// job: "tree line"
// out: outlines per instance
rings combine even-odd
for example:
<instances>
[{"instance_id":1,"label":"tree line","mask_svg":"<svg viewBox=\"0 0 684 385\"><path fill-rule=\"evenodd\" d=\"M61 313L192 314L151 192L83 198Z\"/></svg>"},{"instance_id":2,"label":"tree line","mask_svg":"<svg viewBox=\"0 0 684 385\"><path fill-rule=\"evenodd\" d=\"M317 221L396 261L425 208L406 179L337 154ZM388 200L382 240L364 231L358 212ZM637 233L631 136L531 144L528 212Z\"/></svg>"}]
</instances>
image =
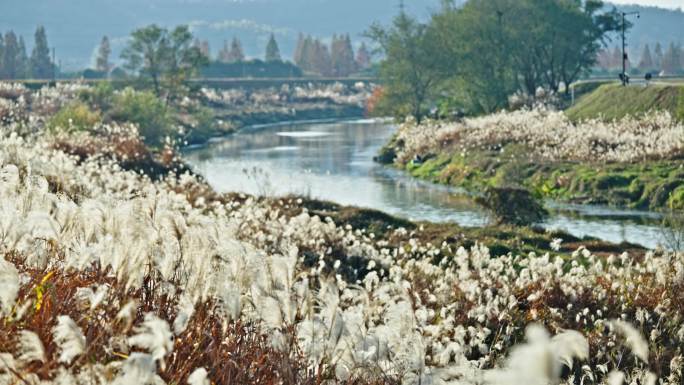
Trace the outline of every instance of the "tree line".
<instances>
[{"instance_id":1,"label":"tree line","mask_svg":"<svg viewBox=\"0 0 684 385\"><path fill-rule=\"evenodd\" d=\"M351 40L350 35L334 35L329 46L319 39L301 34L300 33L293 57L294 62L305 71L319 74L325 76L337 76L344 77L369 67L370 65L370 54L364 42L355 53Z\"/></svg>"},{"instance_id":2,"label":"tree line","mask_svg":"<svg viewBox=\"0 0 684 385\"><path fill-rule=\"evenodd\" d=\"M55 74L56 68L50 57L50 50L48 43L45 29L40 25L36 31L34 37L34 44L30 58L27 54L26 46L22 36L18 36L12 31L7 31L4 35L0 34L0 79L26 79L30 78L39 79L51 79Z\"/></svg>"},{"instance_id":3,"label":"tree line","mask_svg":"<svg viewBox=\"0 0 684 385\"><path fill-rule=\"evenodd\" d=\"M325 76L335 76L344 77L368 68L371 62L371 55L366 45L362 43L358 50L354 50L349 34L333 35L331 43L326 45L321 39L300 34L293 56L293 62L302 70L309 73ZM226 40L213 61L225 64L238 63L247 61L241 41L237 38L233 38L230 42ZM273 33L271 34L264 54L264 63L283 62L280 48ZM197 40L195 43L207 57L212 57L207 40L201 41Z\"/></svg>"},{"instance_id":4,"label":"tree line","mask_svg":"<svg viewBox=\"0 0 684 385\"><path fill-rule=\"evenodd\" d=\"M106 78L112 70L116 71L115 77L126 77L125 70L136 72L146 66L137 61L151 60L146 71L150 71L149 76L156 89L160 87L160 73L166 70L162 68L169 65L177 72L188 66L188 62L201 62L214 75L221 75L221 71L228 71L233 75L256 76L303 76L303 71L324 76L347 76L370 66L370 53L364 43L355 53L349 35L335 35L330 46L315 38L300 36L294 55L294 64L286 62L283 58L274 34L270 35L265 51L263 61L256 59L247 60L241 41L234 37L231 42L225 41L223 47L212 57L208 41L194 38L186 26L179 26L171 31L153 24L132 32L131 41L121 56L125 63L122 67L116 67L111 61L112 47L109 39L106 35L100 41L95 59L94 67L83 72L85 78ZM11 30L0 36L0 79L49 79L57 75L57 66L52 62L45 29L40 25L35 32L35 42L29 57L23 37L17 35ZM156 53L144 56L140 52L145 50ZM247 63L247 67L231 65L237 63ZM175 57L180 52L191 57ZM131 52L139 52L132 57ZM185 63L178 68L179 63Z\"/></svg>"},{"instance_id":5,"label":"tree line","mask_svg":"<svg viewBox=\"0 0 684 385\"><path fill-rule=\"evenodd\" d=\"M560 0L470 0L461 6L456 6L453 1L446 0L438 11L424 24L402 10L390 26L373 25L367 34L377 45L384 59L379 67L384 86L379 108L400 116L412 115L419 120L434 106L447 110L462 109L472 113L483 113L505 108L511 95L518 93L535 95L539 88L554 92L560 92L577 79L589 73L596 62L598 52L608 43L610 33L618 30L621 23L616 10L605 11L603 1L593 0L580 1Z\"/></svg>"},{"instance_id":6,"label":"tree line","mask_svg":"<svg viewBox=\"0 0 684 385\"><path fill-rule=\"evenodd\" d=\"M652 52L650 44L645 44L639 58L632 58L628 56L627 67L633 70L637 70L643 73L662 73L666 75L674 75L684 73L684 48L679 44L671 42L665 50L659 41L657 42ZM601 72L622 71L622 52L620 47L616 46L612 50L604 49L599 52L597 58L597 67Z\"/></svg>"},{"instance_id":7,"label":"tree line","mask_svg":"<svg viewBox=\"0 0 684 385\"><path fill-rule=\"evenodd\" d=\"M128 75L139 79L141 85L149 85L157 96L167 100L176 98L184 93L188 79L199 74L209 77L234 76L249 76L260 77L269 74L282 77L303 75L303 71L317 71L321 67L313 66L299 67L291 63L283 61L275 38L272 34L266 47L265 60L246 60L240 41L235 37L229 45L226 41L213 62L208 43L194 38L187 26L179 26L171 30L155 25L151 25L132 32L131 37L121 55ZM327 54L326 71L320 71L321 75L347 76L370 62L370 55L364 45L355 55L348 35L336 36L332 38L331 51L320 40L309 37L302 39L301 47L295 53L295 61L304 64L319 60L316 50L320 50ZM111 51L107 37L103 37L95 64L98 70L110 69L109 58Z\"/></svg>"},{"instance_id":8,"label":"tree line","mask_svg":"<svg viewBox=\"0 0 684 385\"><path fill-rule=\"evenodd\" d=\"M150 83L156 95L168 99L180 95L185 88L185 81L197 73L200 68L208 63L208 58L196 44L188 26L182 25L171 30L155 25L151 25L134 31L121 56L125 63L124 67L132 74L138 75L141 80Z\"/></svg>"}]
</instances>

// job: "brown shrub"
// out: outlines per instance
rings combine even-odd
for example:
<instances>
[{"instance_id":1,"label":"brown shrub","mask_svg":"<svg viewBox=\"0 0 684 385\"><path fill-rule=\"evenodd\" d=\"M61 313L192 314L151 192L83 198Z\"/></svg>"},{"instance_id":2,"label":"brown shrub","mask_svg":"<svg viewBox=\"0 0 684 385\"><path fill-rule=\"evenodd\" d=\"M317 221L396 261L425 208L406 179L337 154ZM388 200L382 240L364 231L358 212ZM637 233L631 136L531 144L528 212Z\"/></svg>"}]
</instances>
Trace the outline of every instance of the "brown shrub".
<instances>
[{"instance_id":1,"label":"brown shrub","mask_svg":"<svg viewBox=\"0 0 684 385\"><path fill-rule=\"evenodd\" d=\"M143 322L144 314L152 313L171 324L175 318L180 292L172 296L162 290L152 275L148 275L142 289L128 290L110 276L110 271L95 264L80 272L33 269L24 265L18 255L10 253L4 257L14 263L21 272L29 277L20 287L17 304L30 303L30 309L18 320L4 319L0 331L0 352L16 352L18 332L28 329L39 336L45 348L46 361L29 363L23 373L34 373L44 380L53 380L60 365L58 347L53 338L52 331L60 315L67 315L77 323L86 339L86 351L71 363L71 368L78 368L95 362L104 363L127 358L132 351L124 343L117 349L109 349L114 338L130 337L132 326ZM175 337L172 353L165 358L166 369L159 374L167 383L184 384L195 369L205 368L213 384L320 385L334 378L334 366L315 374L307 369L307 361L297 348L294 327L283 331L289 344L284 350L275 349L270 342L270 333L255 324L237 321L226 324L214 302L199 303L184 332ZM101 285L109 285L107 297L97 308L91 310L87 304L79 303L75 294L79 288L91 288ZM350 385L378 385L399 383L388 377L367 378L357 374L344 383ZM129 324L114 321L121 307L131 301L137 304L134 319ZM55 246L50 252L54 258L61 259L61 251Z\"/></svg>"},{"instance_id":2,"label":"brown shrub","mask_svg":"<svg viewBox=\"0 0 684 385\"><path fill-rule=\"evenodd\" d=\"M140 137L126 134L112 134L99 136L85 135L76 137L68 136L57 137L51 144L51 148L75 156L81 161L94 157L98 157L115 161L122 169L138 172L148 176L153 180L157 180L169 175L180 175L186 172L191 172L190 167L179 159L174 149L166 147L159 153L153 153Z\"/></svg>"}]
</instances>

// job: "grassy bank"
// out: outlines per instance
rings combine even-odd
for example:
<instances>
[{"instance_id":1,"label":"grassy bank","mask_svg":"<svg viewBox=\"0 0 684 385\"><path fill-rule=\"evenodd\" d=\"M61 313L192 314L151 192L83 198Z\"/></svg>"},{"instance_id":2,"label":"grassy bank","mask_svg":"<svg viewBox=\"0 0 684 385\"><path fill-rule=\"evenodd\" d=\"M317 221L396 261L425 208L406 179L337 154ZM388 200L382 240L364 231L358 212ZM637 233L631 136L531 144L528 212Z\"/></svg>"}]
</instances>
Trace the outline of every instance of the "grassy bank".
<instances>
[{"instance_id":1,"label":"grassy bank","mask_svg":"<svg viewBox=\"0 0 684 385\"><path fill-rule=\"evenodd\" d=\"M355 105L294 105L289 108L281 107L268 108L258 111L240 111L226 110L219 108L210 108L212 119L223 123L213 125L208 130L194 131L187 141L187 145L202 145L212 138L231 134L243 128L256 125L269 124L284 122L292 122L327 119L339 119L360 118L364 116L364 109Z\"/></svg>"},{"instance_id":2,"label":"grassy bank","mask_svg":"<svg viewBox=\"0 0 684 385\"><path fill-rule=\"evenodd\" d=\"M586 164L569 162L551 163L542 163L531 161L526 156L528 150L520 146L510 145L504 147L501 152L470 152L466 155L460 154L436 156L421 163L410 162L403 166L412 176L438 183L462 187L470 191L476 192L490 186L498 187L513 184L519 184L545 197L569 202L589 204L603 204L640 209L657 210L667 208L684 209L684 169L679 161L658 161L633 164Z\"/></svg>"},{"instance_id":3,"label":"grassy bank","mask_svg":"<svg viewBox=\"0 0 684 385\"><path fill-rule=\"evenodd\" d=\"M680 121L684 121L684 85L678 84L653 84L648 86L642 85L633 85L626 87L616 84L604 84L594 91L580 98L577 103L566 111L567 116L575 121L598 118L609 120L620 119L630 115L635 116L642 116L652 110L667 111L674 117Z\"/></svg>"},{"instance_id":4,"label":"grassy bank","mask_svg":"<svg viewBox=\"0 0 684 385\"><path fill-rule=\"evenodd\" d=\"M211 89L203 88L187 90L172 97L160 97L149 91L132 88L120 88L122 84L103 82L93 87L77 84L72 85L79 90L76 100L71 100L57 111L50 111L50 129L77 131L87 131L99 123L134 124L147 144L157 149L170 143L178 147L189 145L202 145L212 138L228 135L246 126L292 121L363 117L366 98L370 95L371 86L365 85L348 86L341 84L322 84L280 89L270 88L250 90L240 88L232 89ZM31 96L30 89L17 85L16 93Z\"/></svg>"},{"instance_id":5,"label":"grassy bank","mask_svg":"<svg viewBox=\"0 0 684 385\"><path fill-rule=\"evenodd\" d=\"M373 86L364 84L348 85L340 83L330 84L311 84L300 86L257 89L251 90L243 88L227 89L215 89L201 88L194 93L193 101L206 111L206 122L212 122L199 129L189 130L188 144L202 144L213 137L222 136L248 126L290 121L298 121L343 118L354 118L364 116L366 100L370 97Z\"/></svg>"},{"instance_id":6,"label":"grassy bank","mask_svg":"<svg viewBox=\"0 0 684 385\"><path fill-rule=\"evenodd\" d=\"M584 247L597 254L607 254L626 251L634 255L643 254L646 250L640 246L628 243L616 244L589 237L579 238L567 233L559 231L550 232L538 227L524 227L503 225L480 227L464 227L454 224L447 223L413 222L375 210L341 205L331 202L293 197L289 197L289 209L282 208L284 213L291 216L298 215L305 211L310 215L315 215L323 218L328 217L341 226L350 226L355 229L360 229L367 233L372 233L380 239L386 239L390 245L399 246L403 238L396 235L395 230L401 228L408 230L412 236L426 244L445 245L456 248L461 246L469 248L479 245L485 246L495 255L536 253L540 255L546 253L561 253L568 257L580 247ZM559 250L555 250L552 246L553 241L558 239L563 240Z\"/></svg>"},{"instance_id":7,"label":"grassy bank","mask_svg":"<svg viewBox=\"0 0 684 385\"><path fill-rule=\"evenodd\" d=\"M564 113L539 110L501 113L452 123L430 122L419 125L409 123L402 126L395 138L382 149L376 160L407 170L414 177L463 188L477 194L487 187L522 186L544 197L570 202L599 204L656 210L669 208L678 209L684 208L684 170L680 161L684 156L684 125L667 113L652 113L639 117L628 117L608 122L598 119L574 123Z\"/></svg>"}]
</instances>

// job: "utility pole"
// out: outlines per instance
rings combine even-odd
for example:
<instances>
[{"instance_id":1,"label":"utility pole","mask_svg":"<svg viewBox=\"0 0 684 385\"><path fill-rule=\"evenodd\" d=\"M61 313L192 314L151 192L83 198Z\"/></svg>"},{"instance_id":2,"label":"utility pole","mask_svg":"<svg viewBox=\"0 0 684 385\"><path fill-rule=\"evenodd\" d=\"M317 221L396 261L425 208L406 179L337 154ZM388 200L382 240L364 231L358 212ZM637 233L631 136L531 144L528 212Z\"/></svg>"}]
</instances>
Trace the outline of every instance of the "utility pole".
<instances>
[{"instance_id":1,"label":"utility pole","mask_svg":"<svg viewBox=\"0 0 684 385\"><path fill-rule=\"evenodd\" d=\"M505 52L505 45L503 29L503 20L504 12L498 9L497 8L496 13L498 20L498 52ZM501 63L497 63L498 71L498 81L503 83L504 73L504 65ZM534 90L530 91L530 92L534 93ZM505 95L501 95L502 97Z\"/></svg>"},{"instance_id":2,"label":"utility pole","mask_svg":"<svg viewBox=\"0 0 684 385\"><path fill-rule=\"evenodd\" d=\"M640 16L639 12L621 12L622 20L621 26L622 48L622 72L620 76L621 81L623 86L627 86L628 78L626 71L627 70L626 65L627 59L628 59L626 51L626 16L635 15L639 18Z\"/></svg>"}]
</instances>

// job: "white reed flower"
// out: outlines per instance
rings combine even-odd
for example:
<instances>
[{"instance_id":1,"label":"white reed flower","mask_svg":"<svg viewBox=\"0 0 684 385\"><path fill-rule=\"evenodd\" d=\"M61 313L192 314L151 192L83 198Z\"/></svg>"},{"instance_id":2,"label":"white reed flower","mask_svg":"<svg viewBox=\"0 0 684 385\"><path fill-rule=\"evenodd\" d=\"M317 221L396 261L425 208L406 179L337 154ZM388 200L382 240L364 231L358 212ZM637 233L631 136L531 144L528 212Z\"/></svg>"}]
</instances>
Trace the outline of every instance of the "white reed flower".
<instances>
[{"instance_id":1,"label":"white reed flower","mask_svg":"<svg viewBox=\"0 0 684 385\"><path fill-rule=\"evenodd\" d=\"M76 299L88 303L90 311L91 311L98 307L101 302L105 299L109 288L107 285L99 285L95 291L92 290L92 288L78 288L75 295Z\"/></svg>"},{"instance_id":2,"label":"white reed flower","mask_svg":"<svg viewBox=\"0 0 684 385\"><path fill-rule=\"evenodd\" d=\"M611 323L618 332L624 336L626 345L630 348L635 356L648 364L648 342L637 329L627 322L620 320L613 320Z\"/></svg>"},{"instance_id":3,"label":"white reed flower","mask_svg":"<svg viewBox=\"0 0 684 385\"><path fill-rule=\"evenodd\" d=\"M130 327L135 317L137 305L137 301L130 301L120 308L120 309L115 317L116 320L123 322L126 326L126 328Z\"/></svg>"},{"instance_id":4,"label":"white reed flower","mask_svg":"<svg viewBox=\"0 0 684 385\"><path fill-rule=\"evenodd\" d=\"M155 359L149 354L134 352L126 359L117 377L110 385L131 385L135 384L154 385L162 385L166 383L156 374L156 370Z\"/></svg>"},{"instance_id":5,"label":"white reed flower","mask_svg":"<svg viewBox=\"0 0 684 385\"><path fill-rule=\"evenodd\" d=\"M163 358L173 350L173 335L170 330L168 323L151 313L145 314L143 325L135 328L136 334L128 339L129 344L142 348L147 350L155 361L160 361L163 368L164 364Z\"/></svg>"},{"instance_id":6,"label":"white reed flower","mask_svg":"<svg viewBox=\"0 0 684 385\"><path fill-rule=\"evenodd\" d=\"M186 328L195 310L195 305L191 298L187 295L183 294L179 301L177 315L173 323L173 330L175 335L180 335Z\"/></svg>"},{"instance_id":7,"label":"white reed flower","mask_svg":"<svg viewBox=\"0 0 684 385\"><path fill-rule=\"evenodd\" d=\"M642 383L645 385L656 385L658 382L658 376L654 373L650 371L648 371L645 375Z\"/></svg>"},{"instance_id":8,"label":"white reed flower","mask_svg":"<svg viewBox=\"0 0 684 385\"><path fill-rule=\"evenodd\" d=\"M10 315L16 301L19 289L19 273L15 266L10 262L0 258L0 315Z\"/></svg>"},{"instance_id":9,"label":"white reed flower","mask_svg":"<svg viewBox=\"0 0 684 385\"><path fill-rule=\"evenodd\" d=\"M53 385L79 385L78 380L67 369L63 367L59 367L57 370L57 374L52 384Z\"/></svg>"},{"instance_id":10,"label":"white reed flower","mask_svg":"<svg viewBox=\"0 0 684 385\"><path fill-rule=\"evenodd\" d=\"M569 368L572 368L574 359L585 360L589 359L589 344L585 337L579 332L570 330L566 330L555 336L551 340L551 344L558 360L563 364Z\"/></svg>"},{"instance_id":11,"label":"white reed flower","mask_svg":"<svg viewBox=\"0 0 684 385\"><path fill-rule=\"evenodd\" d=\"M209 385L211 384L208 378L208 373L206 369L202 368L196 368L188 378L188 385Z\"/></svg>"},{"instance_id":12,"label":"white reed flower","mask_svg":"<svg viewBox=\"0 0 684 385\"><path fill-rule=\"evenodd\" d=\"M544 385L555 382L559 377L562 363L571 367L573 358L588 359L588 344L582 335L573 331L566 331L553 338L549 338L548 332L541 326L533 324L527 327L526 332L527 343L523 345L518 345L514 347L505 368L487 371L483 374L485 381L490 384L534 384Z\"/></svg>"},{"instance_id":13,"label":"white reed flower","mask_svg":"<svg viewBox=\"0 0 684 385\"><path fill-rule=\"evenodd\" d=\"M563 239L559 238L555 238L550 244L550 248L555 251L559 251L560 250Z\"/></svg>"},{"instance_id":14,"label":"white reed flower","mask_svg":"<svg viewBox=\"0 0 684 385\"><path fill-rule=\"evenodd\" d=\"M257 294L254 299L254 301L257 307L257 311L260 317L268 327L276 329L283 326L283 315L281 309L281 303L276 298L266 295Z\"/></svg>"},{"instance_id":15,"label":"white reed flower","mask_svg":"<svg viewBox=\"0 0 684 385\"><path fill-rule=\"evenodd\" d=\"M217 294L220 300L220 306L224 311L229 320L237 320L240 316L242 309L241 292L237 285L233 282L228 281L224 283L221 289Z\"/></svg>"},{"instance_id":16,"label":"white reed flower","mask_svg":"<svg viewBox=\"0 0 684 385\"><path fill-rule=\"evenodd\" d=\"M8 353L0 352L0 374L4 372L7 373L16 372L18 366L15 359L12 354Z\"/></svg>"},{"instance_id":17,"label":"white reed flower","mask_svg":"<svg viewBox=\"0 0 684 385\"><path fill-rule=\"evenodd\" d=\"M59 358L59 362L65 363L69 364L76 357L82 354L85 350L86 340L81 330L69 316L61 315L57 317L57 324L53 329L53 336L61 352Z\"/></svg>"},{"instance_id":18,"label":"white reed flower","mask_svg":"<svg viewBox=\"0 0 684 385\"><path fill-rule=\"evenodd\" d=\"M20 354L17 358L17 360L25 364L36 361L45 362L45 353L43 344L38 335L33 332L27 330L23 330L19 332L18 350Z\"/></svg>"},{"instance_id":19,"label":"white reed flower","mask_svg":"<svg viewBox=\"0 0 684 385\"><path fill-rule=\"evenodd\" d=\"M611 371L608 375L607 380L608 381L606 381L608 385L624 385L625 375L623 372L619 371Z\"/></svg>"}]
</instances>

